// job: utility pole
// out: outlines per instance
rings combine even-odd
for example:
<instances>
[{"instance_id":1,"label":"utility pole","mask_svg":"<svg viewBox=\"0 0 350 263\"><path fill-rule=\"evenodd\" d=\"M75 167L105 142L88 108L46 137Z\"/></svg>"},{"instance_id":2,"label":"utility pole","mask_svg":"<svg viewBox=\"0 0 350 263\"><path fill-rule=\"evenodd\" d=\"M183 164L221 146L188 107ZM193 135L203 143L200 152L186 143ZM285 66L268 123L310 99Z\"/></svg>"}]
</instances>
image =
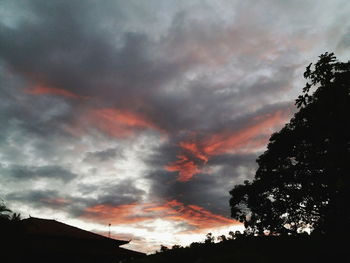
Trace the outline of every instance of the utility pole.
<instances>
[{"instance_id":1,"label":"utility pole","mask_svg":"<svg viewBox=\"0 0 350 263\"><path fill-rule=\"evenodd\" d=\"M110 230L111 224L109 222L109 226L108 224L109 228L108 236L110 239Z\"/></svg>"}]
</instances>

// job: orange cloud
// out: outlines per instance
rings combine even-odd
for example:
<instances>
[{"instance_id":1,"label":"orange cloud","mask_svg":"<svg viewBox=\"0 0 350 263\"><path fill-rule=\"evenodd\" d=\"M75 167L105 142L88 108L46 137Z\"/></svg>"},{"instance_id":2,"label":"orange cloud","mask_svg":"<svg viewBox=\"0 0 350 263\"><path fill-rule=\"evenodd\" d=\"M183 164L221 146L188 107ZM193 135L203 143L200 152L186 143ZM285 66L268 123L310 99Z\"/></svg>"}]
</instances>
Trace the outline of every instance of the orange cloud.
<instances>
[{"instance_id":1,"label":"orange cloud","mask_svg":"<svg viewBox=\"0 0 350 263\"><path fill-rule=\"evenodd\" d=\"M149 203L141 204L134 203L130 204L116 206L108 205L99 205L87 208L83 217L92 220L96 220L104 224L110 223L114 225L138 223L144 221L159 219L178 222L185 222L195 231L199 231L205 229L225 226L235 224L239 223L238 222L229 218L215 214L201 207L194 205L185 205L177 200L173 200L162 204Z\"/></svg>"},{"instance_id":2,"label":"orange cloud","mask_svg":"<svg viewBox=\"0 0 350 263\"><path fill-rule=\"evenodd\" d=\"M237 223L236 221L225 217L220 215L215 214L199 206L193 205L185 205L175 200L168 202L164 205L165 218L176 221L184 221L195 228L195 230L199 230L218 227L235 224Z\"/></svg>"},{"instance_id":3,"label":"orange cloud","mask_svg":"<svg viewBox=\"0 0 350 263\"><path fill-rule=\"evenodd\" d=\"M151 129L161 131L156 125L145 117L140 114L124 110L109 108L105 108L103 109L91 110L88 117L88 121L93 124L101 130L110 135L116 137L127 137L133 135L135 131L143 129Z\"/></svg>"},{"instance_id":4,"label":"orange cloud","mask_svg":"<svg viewBox=\"0 0 350 263\"><path fill-rule=\"evenodd\" d=\"M252 125L237 132L232 133L228 132L224 132L212 135L206 141L202 142L203 148L204 153L208 155L216 155L232 151L238 150L245 145L249 143L249 141L262 134L270 133L272 128L277 125L281 124L284 120L282 115L282 111L278 111L273 114L263 115L265 116L259 116L258 121Z\"/></svg>"},{"instance_id":5,"label":"orange cloud","mask_svg":"<svg viewBox=\"0 0 350 263\"><path fill-rule=\"evenodd\" d=\"M213 156L229 152L248 152L254 151L266 144L266 140L258 137L260 136L270 134L273 128L283 123L285 119L282 111L278 111L273 114L268 114L256 117L253 120L253 124L238 131L225 131L210 135L200 140L195 140L180 142L181 154L177 155L178 160L165 166L165 170L173 172L178 172L178 181L185 182L190 180L195 175L201 172L201 166L205 165L209 160L211 156Z\"/></svg>"},{"instance_id":6,"label":"orange cloud","mask_svg":"<svg viewBox=\"0 0 350 263\"><path fill-rule=\"evenodd\" d=\"M130 137L134 135L139 131L146 130L155 130L159 132L163 135L166 135L165 131L160 128L145 116L143 114L137 113L122 109L108 108L104 108L100 109L88 109L78 118L76 123L67 125L61 127L68 133L76 137L80 137L84 135L90 128L95 128L100 131L112 137L121 138L125 138Z\"/></svg>"},{"instance_id":7,"label":"orange cloud","mask_svg":"<svg viewBox=\"0 0 350 263\"><path fill-rule=\"evenodd\" d=\"M43 95L48 94L61 96L70 98L79 99L85 99L89 97L87 97L78 95L70 91L63 89L56 88L50 87L43 85L37 85L34 87L26 90L27 92L28 93L34 95Z\"/></svg>"},{"instance_id":8,"label":"orange cloud","mask_svg":"<svg viewBox=\"0 0 350 263\"><path fill-rule=\"evenodd\" d=\"M171 163L165 167L166 170L172 172L178 172L179 176L178 177L178 181L184 182L189 180L196 174L200 173L201 170L198 167L196 163L188 158L187 156L183 155L179 155L176 157L180 160L174 161L176 162Z\"/></svg>"},{"instance_id":9,"label":"orange cloud","mask_svg":"<svg viewBox=\"0 0 350 263\"><path fill-rule=\"evenodd\" d=\"M130 203L132 204L118 205L120 206L103 205L99 205L87 208L83 217L89 219L96 220L100 222L105 224L110 223L114 225L135 223L151 219L148 215L139 215L142 211L142 205L141 207L136 203Z\"/></svg>"},{"instance_id":10,"label":"orange cloud","mask_svg":"<svg viewBox=\"0 0 350 263\"><path fill-rule=\"evenodd\" d=\"M196 143L192 142L180 142L180 144L179 144L181 148L186 150L190 152L192 154L197 158L201 160L205 163L209 162L208 161L208 156L200 150L198 145Z\"/></svg>"}]
</instances>

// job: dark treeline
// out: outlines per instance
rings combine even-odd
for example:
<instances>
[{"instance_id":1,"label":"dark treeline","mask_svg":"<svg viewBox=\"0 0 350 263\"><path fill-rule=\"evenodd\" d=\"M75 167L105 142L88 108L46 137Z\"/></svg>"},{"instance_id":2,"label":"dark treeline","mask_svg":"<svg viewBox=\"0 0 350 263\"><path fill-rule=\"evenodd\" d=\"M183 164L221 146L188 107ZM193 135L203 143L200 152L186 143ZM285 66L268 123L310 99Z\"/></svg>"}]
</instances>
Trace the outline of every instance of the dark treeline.
<instances>
[{"instance_id":1,"label":"dark treeline","mask_svg":"<svg viewBox=\"0 0 350 263\"><path fill-rule=\"evenodd\" d=\"M303 262L349 262L350 258L346 239L330 238L323 236L316 236L301 234L293 236L246 236L242 235L235 239L228 239L219 243L204 242L200 243L193 243L187 247L176 246L170 249L166 249L146 257L134 260L126 261L128 263L169 263L176 262L191 263L196 262L200 263L219 262L254 262L258 263L265 262L271 263L284 262L288 263Z\"/></svg>"}]
</instances>

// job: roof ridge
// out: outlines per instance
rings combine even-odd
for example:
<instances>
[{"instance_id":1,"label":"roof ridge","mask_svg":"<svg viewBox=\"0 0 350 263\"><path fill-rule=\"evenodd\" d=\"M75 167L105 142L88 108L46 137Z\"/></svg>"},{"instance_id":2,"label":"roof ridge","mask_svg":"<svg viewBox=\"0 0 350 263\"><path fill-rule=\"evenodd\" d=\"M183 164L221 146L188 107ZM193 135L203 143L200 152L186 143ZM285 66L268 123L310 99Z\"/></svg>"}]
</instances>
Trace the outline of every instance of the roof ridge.
<instances>
[{"instance_id":1,"label":"roof ridge","mask_svg":"<svg viewBox=\"0 0 350 263\"><path fill-rule=\"evenodd\" d=\"M113 241L119 243L119 245L121 245L129 243L130 241L114 239L94 232L79 228L79 227L74 226L58 221L54 219L48 219L42 218L31 217L27 218L20 221L26 222L30 221L28 220L34 221L36 220L44 222L53 222L59 226L64 226L69 232L69 230L80 231L80 232L86 234L84 235L88 235L84 237L86 238L95 238L93 237L103 240L103 239L106 240ZM77 233L70 233L72 234L71 237L79 237Z\"/></svg>"}]
</instances>

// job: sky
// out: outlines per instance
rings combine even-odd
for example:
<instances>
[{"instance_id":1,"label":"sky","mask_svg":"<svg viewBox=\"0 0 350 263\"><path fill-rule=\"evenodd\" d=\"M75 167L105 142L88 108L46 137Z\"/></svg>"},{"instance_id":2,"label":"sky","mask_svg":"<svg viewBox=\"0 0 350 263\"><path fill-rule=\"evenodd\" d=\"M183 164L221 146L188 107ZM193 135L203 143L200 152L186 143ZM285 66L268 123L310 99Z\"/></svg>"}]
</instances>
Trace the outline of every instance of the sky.
<instances>
[{"instance_id":1,"label":"sky","mask_svg":"<svg viewBox=\"0 0 350 263\"><path fill-rule=\"evenodd\" d=\"M306 66L324 52L334 52L339 59L346 61L350 59L350 0L243 1L171 0L38 1L0 0L0 196L13 211L21 213L22 217L30 216L57 220L88 230L107 235L109 230L113 238L131 240L130 244L123 247L151 253L162 245L187 245L195 241L203 241L207 232L217 235L243 229L242 225L230 218L229 191L236 185L253 178L257 167L256 158L265 151L269 136L287 123L295 111L294 101L305 84L302 74Z\"/></svg>"}]
</instances>

